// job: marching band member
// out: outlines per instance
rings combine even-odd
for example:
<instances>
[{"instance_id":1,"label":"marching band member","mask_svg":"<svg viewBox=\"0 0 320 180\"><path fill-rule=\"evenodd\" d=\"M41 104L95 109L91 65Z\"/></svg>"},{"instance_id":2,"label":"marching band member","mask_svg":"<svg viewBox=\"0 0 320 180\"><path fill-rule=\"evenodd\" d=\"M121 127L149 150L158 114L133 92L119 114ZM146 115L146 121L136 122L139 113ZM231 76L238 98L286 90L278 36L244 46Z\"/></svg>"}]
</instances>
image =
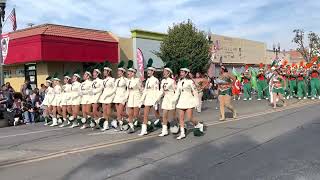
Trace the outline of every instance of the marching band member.
<instances>
[{"instance_id":1,"label":"marching band member","mask_svg":"<svg viewBox=\"0 0 320 180\"><path fill-rule=\"evenodd\" d=\"M304 61L300 62L300 64L297 80L297 95L299 100L303 99L307 99L307 95L306 86L305 78L303 70L303 62Z\"/></svg>"},{"instance_id":2,"label":"marching band member","mask_svg":"<svg viewBox=\"0 0 320 180\"><path fill-rule=\"evenodd\" d=\"M45 97L43 101L42 105L46 106L45 109L45 124L43 125L49 125L50 117L50 116L52 113L53 106L52 105L52 101L54 97L54 93L53 86L52 77L50 76L46 78L46 84L47 88L45 93Z\"/></svg>"},{"instance_id":3,"label":"marching band member","mask_svg":"<svg viewBox=\"0 0 320 180\"><path fill-rule=\"evenodd\" d=\"M272 84L272 93L273 101L272 99L273 104L273 108L276 108L277 100L278 99L283 101L284 106L286 106L286 101L284 96L285 92L284 86L285 87L286 85L284 79L280 74L280 73L279 69L274 71L274 74L271 80Z\"/></svg>"},{"instance_id":4,"label":"marching band member","mask_svg":"<svg viewBox=\"0 0 320 180\"><path fill-rule=\"evenodd\" d=\"M92 102L92 114L94 119L93 120L91 127L100 127L99 122L100 124L101 114L98 109L99 107L99 100L104 88L103 84L103 80L100 79L101 72L99 68L100 67L99 63L96 68L93 70L93 74L92 75L94 80L92 82L92 90L90 93Z\"/></svg>"},{"instance_id":5,"label":"marching band member","mask_svg":"<svg viewBox=\"0 0 320 180\"><path fill-rule=\"evenodd\" d=\"M243 82L244 98L243 100L246 101L249 99L249 100L253 99L251 97L251 80L250 82L251 77L248 67L248 65L246 65L245 68L245 73L244 73L242 78Z\"/></svg>"},{"instance_id":6,"label":"marching band member","mask_svg":"<svg viewBox=\"0 0 320 180\"><path fill-rule=\"evenodd\" d=\"M72 88L71 81L71 76L70 78L69 73L65 73L64 76L64 85L62 87L61 103L60 103L62 107L62 111L63 121L64 121L62 125L60 125L60 127L64 127L70 124L70 122L67 118L67 114L72 114L71 97L71 86Z\"/></svg>"},{"instance_id":7,"label":"marching band member","mask_svg":"<svg viewBox=\"0 0 320 180\"><path fill-rule=\"evenodd\" d=\"M58 78L58 74L56 73L53 78L53 85L54 97L52 101L53 111L53 120L52 118L53 123L50 125L51 127L59 125L58 124L58 118L57 120L58 115L61 111L60 105L61 99L61 91L62 91L60 83L60 79Z\"/></svg>"},{"instance_id":8,"label":"marching band member","mask_svg":"<svg viewBox=\"0 0 320 180\"><path fill-rule=\"evenodd\" d=\"M135 77L137 70L133 68L133 61L129 61L128 64L128 69L127 76L128 74L127 88L128 102L127 100L128 116L128 120L129 126L128 133L130 134L135 132L134 127L133 120L138 118L141 104L141 82L139 78Z\"/></svg>"},{"instance_id":9,"label":"marching band member","mask_svg":"<svg viewBox=\"0 0 320 180\"><path fill-rule=\"evenodd\" d=\"M319 71L317 70L317 66L316 61L313 65L312 70L310 74L310 78L311 78L310 82L311 86L311 99L315 99L318 94L318 98L320 99L320 86Z\"/></svg>"},{"instance_id":10,"label":"marching band member","mask_svg":"<svg viewBox=\"0 0 320 180\"><path fill-rule=\"evenodd\" d=\"M220 107L220 121L224 121L225 119L225 110L224 108L226 107L233 112L233 118L236 118L237 116L236 110L234 108L231 104L231 88L232 82L236 80L236 78L230 74L226 68L222 68L221 74L219 78L219 79L223 81L224 82L218 83L218 88L219 96L218 96Z\"/></svg>"},{"instance_id":11,"label":"marching band member","mask_svg":"<svg viewBox=\"0 0 320 180\"><path fill-rule=\"evenodd\" d=\"M148 68L147 69L148 78L146 81L145 86L141 100L141 101L144 106L144 113L143 122L139 136L142 136L147 134L147 125L149 125L148 120L149 113L151 108L154 107L155 111L155 115L158 121L160 118L160 116L158 108L158 102L157 102L160 91L159 90L159 81L155 76L154 78L154 73L156 69L153 66L152 68L153 60L150 58L147 65Z\"/></svg>"},{"instance_id":12,"label":"marching band member","mask_svg":"<svg viewBox=\"0 0 320 180\"><path fill-rule=\"evenodd\" d=\"M163 71L163 77L164 77L161 82L160 90L161 94L160 98L163 97L162 103L161 107L163 111L162 124L162 130L160 135L158 136L161 137L165 136L169 134L168 129L168 119L170 111L173 115L172 117L175 117L175 103L172 102L173 97L174 99L174 94L176 89L176 85L175 80L174 81L171 77L173 73L173 72L170 68L170 64L166 64Z\"/></svg>"},{"instance_id":13,"label":"marching band member","mask_svg":"<svg viewBox=\"0 0 320 180\"><path fill-rule=\"evenodd\" d=\"M87 120L91 120L91 116L92 114L90 110L91 110L91 106L92 100L91 101L92 95L91 97L92 91L92 83L91 79L92 75L90 71L91 70L86 70L83 75L83 80L85 81L81 83L80 94L82 97L81 101L82 109L82 115L83 115L81 120L83 124L83 126L79 129L86 129L88 126L89 121Z\"/></svg>"},{"instance_id":14,"label":"marching band member","mask_svg":"<svg viewBox=\"0 0 320 180\"><path fill-rule=\"evenodd\" d=\"M294 98L292 97L296 96L297 88L297 79L296 79L297 77L295 67L296 69L296 65L294 64L292 64L290 73L289 78L289 82L290 94L290 98Z\"/></svg>"},{"instance_id":15,"label":"marching band member","mask_svg":"<svg viewBox=\"0 0 320 180\"><path fill-rule=\"evenodd\" d=\"M195 126L194 133L196 136L195 132L200 133L202 134L204 130L204 125L193 118L193 109L198 106L197 105L198 101L197 97L198 97L196 88L194 82L189 78L188 73L191 71L186 67L188 67L185 61L182 65L183 68L180 69L180 78L181 78L177 85L177 89L175 94L175 98L173 98L174 101L177 100L177 103L176 108L179 109L180 134L177 138L178 140L182 139L186 137L185 130L185 117L187 117L194 125Z\"/></svg>"},{"instance_id":16,"label":"marching band member","mask_svg":"<svg viewBox=\"0 0 320 180\"><path fill-rule=\"evenodd\" d=\"M73 121L71 128L73 128L77 127L82 123L80 119L78 118L80 110L80 108L82 97L80 94L81 87L80 78L81 80L80 71L76 71L73 75L72 77L71 94L70 92L71 99L72 111L72 115L69 119L72 123Z\"/></svg>"},{"instance_id":17,"label":"marching band member","mask_svg":"<svg viewBox=\"0 0 320 180\"><path fill-rule=\"evenodd\" d=\"M108 64L106 62L104 65L104 69L103 76L104 74L103 87L103 92L101 96L100 95L99 103L101 103L103 108L103 117L105 121L104 120L102 131L108 130L109 128L109 122L112 111L112 102L114 98L115 94L114 90L115 88L115 79L111 77L111 75L112 69L106 65Z\"/></svg>"},{"instance_id":18,"label":"marching band member","mask_svg":"<svg viewBox=\"0 0 320 180\"><path fill-rule=\"evenodd\" d=\"M118 77L115 82L115 87L113 91L114 93L115 91L115 96L113 100L114 105L115 103L117 115L117 120L113 120L111 123L112 127L121 131L123 130L124 110L125 104L127 101L127 94L126 96L127 90L126 92L127 84L127 78L125 77L125 73L126 71L124 67L124 61L121 61L118 65L118 69L117 73ZM119 123L119 127L118 125Z\"/></svg>"},{"instance_id":19,"label":"marching band member","mask_svg":"<svg viewBox=\"0 0 320 180\"><path fill-rule=\"evenodd\" d=\"M265 75L265 73L263 67L264 66L261 62L260 64L260 68L257 76L257 86L258 96L257 100L262 100L260 99L265 98L267 101L269 98L269 92L267 88L268 88L267 79Z\"/></svg>"}]
</instances>

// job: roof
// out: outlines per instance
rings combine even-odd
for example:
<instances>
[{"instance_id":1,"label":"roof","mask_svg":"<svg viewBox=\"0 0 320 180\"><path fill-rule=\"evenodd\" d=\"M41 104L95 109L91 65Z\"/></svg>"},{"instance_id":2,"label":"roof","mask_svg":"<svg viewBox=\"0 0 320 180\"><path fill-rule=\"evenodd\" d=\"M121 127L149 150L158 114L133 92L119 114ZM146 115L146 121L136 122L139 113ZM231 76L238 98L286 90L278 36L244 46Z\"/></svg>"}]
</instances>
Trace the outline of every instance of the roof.
<instances>
[{"instance_id":1,"label":"roof","mask_svg":"<svg viewBox=\"0 0 320 180\"><path fill-rule=\"evenodd\" d=\"M131 31L131 37L133 38L137 38L148 39L153 40L162 41L165 36L167 36L167 34L156 32L149 31L145 30L138 29L134 29L132 30Z\"/></svg>"},{"instance_id":2,"label":"roof","mask_svg":"<svg viewBox=\"0 0 320 180\"><path fill-rule=\"evenodd\" d=\"M91 40L97 41L112 42L117 42L117 39L110 32L106 31L97 30L80 28L61 25L51 24L44 24L42 25L36 26L24 29L23 29L13 32L10 33L10 39L15 39L27 37L37 35L42 35L57 36L62 37L73 38Z\"/></svg>"}]
</instances>

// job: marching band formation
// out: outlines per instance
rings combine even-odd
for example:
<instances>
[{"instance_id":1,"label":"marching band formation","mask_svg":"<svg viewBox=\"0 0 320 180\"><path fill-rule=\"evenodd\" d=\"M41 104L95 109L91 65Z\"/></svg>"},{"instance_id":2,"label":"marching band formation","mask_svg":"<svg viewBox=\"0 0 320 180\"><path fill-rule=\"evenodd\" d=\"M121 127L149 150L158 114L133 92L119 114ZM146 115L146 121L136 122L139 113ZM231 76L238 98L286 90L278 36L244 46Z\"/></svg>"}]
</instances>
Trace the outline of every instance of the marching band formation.
<instances>
[{"instance_id":1,"label":"marching band formation","mask_svg":"<svg viewBox=\"0 0 320 180\"><path fill-rule=\"evenodd\" d=\"M204 132L204 124L195 119L193 115L193 108L201 113L201 101L202 93L197 84L189 75L190 71L186 62L183 62L180 71L180 78L176 81L173 77L172 67L168 63L163 70L163 78L161 82L154 75L156 70L152 65L152 59L147 66L147 78L144 83L136 76L137 70L133 68L133 62L129 61L126 69L123 61L118 64L117 75L116 79L111 76L112 70L106 63L97 65L88 69L83 73L82 81L79 70L71 75L65 73L62 84L56 73L53 77L48 77L46 81L47 85L46 95L43 103L45 107L45 125L76 128L74 127L100 129L104 131L113 128L117 131L126 131L130 134L136 132L137 128L142 128L138 136L143 136L157 128L161 128L160 137L179 133L178 140L186 138L187 120L193 124L193 132L195 136L202 136ZM281 64L274 63L267 66L260 64L259 70L246 66L244 73L239 73L234 68L231 74L223 65L221 69L220 77L214 81L217 85L220 108L220 120L225 120L225 107L232 111L233 118L237 118L237 113L231 102L232 98L239 100L242 91L244 101L252 100L253 89L257 94L257 100L268 99L276 109L278 101L282 101L284 106L288 105L286 100L292 98L305 99L309 97L313 99L320 98L320 81L319 76L320 66L317 62L319 58L315 58L305 66L304 63L288 65L286 60ZM150 120L150 112L154 113L155 120ZM140 112L143 108L143 117L140 121ZM160 119L160 109L163 113ZM112 115L115 110L116 118ZM178 112L178 118L175 117Z\"/></svg>"},{"instance_id":2,"label":"marching band formation","mask_svg":"<svg viewBox=\"0 0 320 180\"><path fill-rule=\"evenodd\" d=\"M283 64L276 64L268 65L266 69L264 68L265 64L260 64L260 68L257 72L254 68L245 67L245 72L241 74L234 69L233 70L233 75L237 77L235 81L233 81L232 90L234 98L240 100L241 84L243 88L243 101L252 100L252 97L251 97L253 89L257 92L257 100L261 100L263 99L270 100L270 102L274 104L274 108L276 108L276 104L275 104L278 100L282 100L286 106L286 99L298 98L299 100L308 98L315 99L320 99L320 80L319 78L320 64L317 63L319 57L314 57L311 62L306 64L302 60L298 65L293 63L292 65L288 65L286 60L281 63Z\"/></svg>"},{"instance_id":3,"label":"marching band formation","mask_svg":"<svg viewBox=\"0 0 320 180\"><path fill-rule=\"evenodd\" d=\"M88 69L83 73L82 80L79 71L74 72L72 76L67 73L63 75L63 85L56 74L52 77L46 79L47 90L43 104L45 107L45 125L75 128L85 129L90 127L94 129L100 129L103 131L113 128L118 131L126 131L130 134L135 132L137 127L142 127L139 136L145 135L157 128L163 128L159 137L168 135L169 131L174 134L181 134L176 138L179 140L186 137L186 121L191 121L194 126L193 131L195 136L199 136L203 135L204 125L193 117L193 109L199 105L198 94L194 81L189 78L190 70L185 62L183 66L180 70L180 78L177 83L172 77L173 73L169 64L164 67L163 74L163 78L161 82L154 76L156 70L152 65L152 60L149 60L147 67L147 78L144 86L140 78L136 77L137 70L133 68L133 62L129 60L127 68L124 68L124 63L123 61L118 64L117 75L117 79L111 78L112 70L106 63L97 65ZM156 120L151 122L149 114L153 110ZM139 119L140 111L143 107L143 118L141 122ZM116 119L112 119L113 109L116 114ZM179 120L175 121L177 111L179 114ZM160 107L164 116L160 119Z\"/></svg>"}]
</instances>

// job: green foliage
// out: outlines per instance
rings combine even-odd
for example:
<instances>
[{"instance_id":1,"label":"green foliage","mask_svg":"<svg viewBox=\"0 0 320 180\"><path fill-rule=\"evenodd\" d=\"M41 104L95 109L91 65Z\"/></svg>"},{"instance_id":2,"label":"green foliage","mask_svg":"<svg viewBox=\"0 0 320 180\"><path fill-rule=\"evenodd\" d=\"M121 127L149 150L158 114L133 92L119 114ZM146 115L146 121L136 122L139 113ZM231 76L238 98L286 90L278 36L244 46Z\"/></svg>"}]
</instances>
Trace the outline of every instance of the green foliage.
<instances>
[{"instance_id":1,"label":"green foliage","mask_svg":"<svg viewBox=\"0 0 320 180\"><path fill-rule=\"evenodd\" d=\"M198 30L192 22L189 19L187 22L183 22L179 24L173 26L168 29L168 35L163 40L160 47L160 51L155 54L162 59L166 63L170 62L172 65L172 70L176 73L178 72L182 65L180 61L184 60L188 60L189 68L193 73L198 72L206 72L207 70L210 58L209 43L204 32Z\"/></svg>"},{"instance_id":2,"label":"green foliage","mask_svg":"<svg viewBox=\"0 0 320 180\"><path fill-rule=\"evenodd\" d=\"M303 57L307 62L310 62L313 57L318 55L320 52L320 39L319 35L311 31L307 34L307 39L305 39L305 34L304 30L300 29L296 29L292 31L295 34L293 39L292 42L293 42L297 45L297 49L296 49Z\"/></svg>"}]
</instances>

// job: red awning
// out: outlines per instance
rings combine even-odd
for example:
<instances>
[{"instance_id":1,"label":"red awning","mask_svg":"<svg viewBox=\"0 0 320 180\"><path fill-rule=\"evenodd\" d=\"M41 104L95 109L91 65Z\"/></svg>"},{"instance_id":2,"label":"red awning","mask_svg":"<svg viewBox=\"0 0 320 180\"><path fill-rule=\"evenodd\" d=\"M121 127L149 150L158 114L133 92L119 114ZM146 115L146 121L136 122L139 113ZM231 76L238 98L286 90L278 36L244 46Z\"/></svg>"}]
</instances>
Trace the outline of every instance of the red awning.
<instances>
[{"instance_id":1,"label":"red awning","mask_svg":"<svg viewBox=\"0 0 320 180\"><path fill-rule=\"evenodd\" d=\"M50 24L47 24L38 26L14 32L9 34L10 39L9 43L8 54L5 60L5 64L11 64L35 62L47 62L51 61L60 62L103 62L107 60L112 63L115 63L119 61L119 45L117 40L113 37L111 33L104 31L93 30Z\"/></svg>"}]
</instances>

